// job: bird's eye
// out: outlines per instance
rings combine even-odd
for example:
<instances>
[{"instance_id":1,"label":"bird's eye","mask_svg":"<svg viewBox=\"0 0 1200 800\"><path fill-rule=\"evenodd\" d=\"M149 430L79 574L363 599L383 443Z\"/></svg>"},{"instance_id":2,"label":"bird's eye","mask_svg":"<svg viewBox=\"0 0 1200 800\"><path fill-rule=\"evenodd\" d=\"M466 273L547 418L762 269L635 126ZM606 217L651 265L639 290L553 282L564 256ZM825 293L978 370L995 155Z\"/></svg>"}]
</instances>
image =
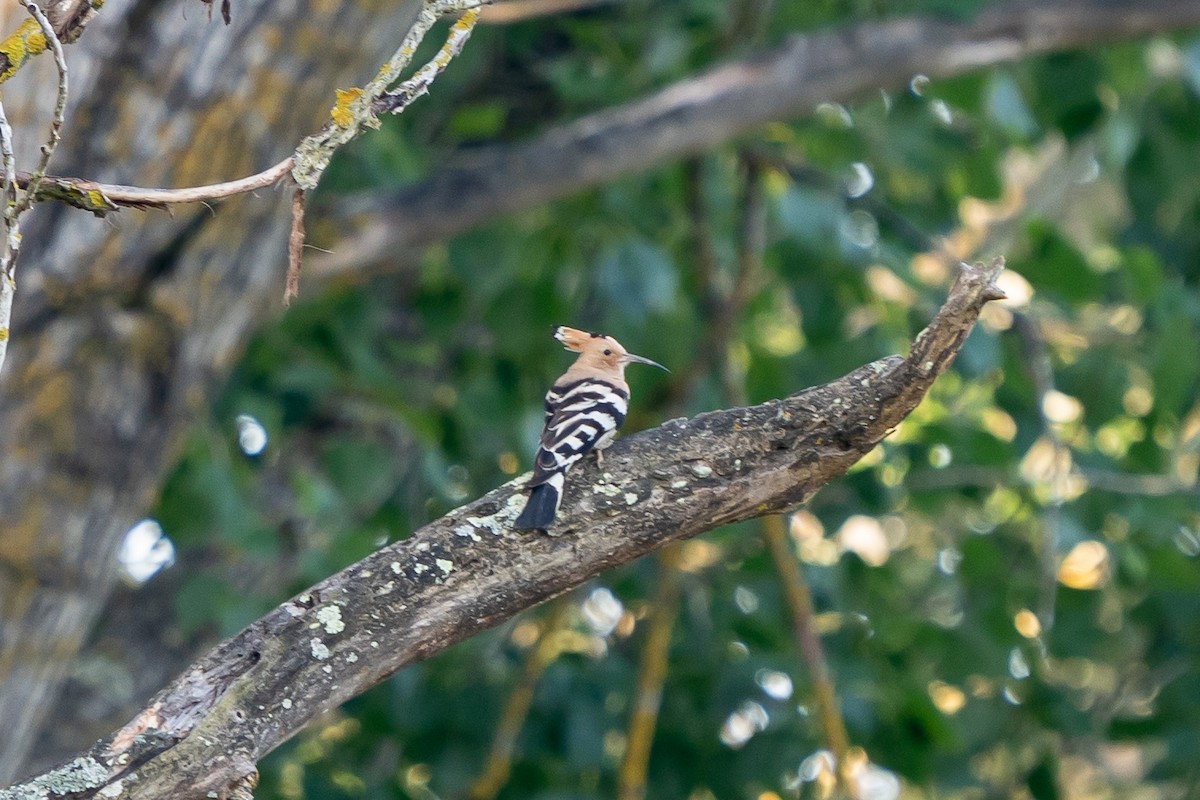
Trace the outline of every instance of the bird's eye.
<instances>
[{"instance_id":1,"label":"bird's eye","mask_svg":"<svg viewBox=\"0 0 1200 800\"><path fill-rule=\"evenodd\" d=\"M611 349L606 349L602 352L605 356L609 356L613 354L612 353Z\"/></svg>"}]
</instances>

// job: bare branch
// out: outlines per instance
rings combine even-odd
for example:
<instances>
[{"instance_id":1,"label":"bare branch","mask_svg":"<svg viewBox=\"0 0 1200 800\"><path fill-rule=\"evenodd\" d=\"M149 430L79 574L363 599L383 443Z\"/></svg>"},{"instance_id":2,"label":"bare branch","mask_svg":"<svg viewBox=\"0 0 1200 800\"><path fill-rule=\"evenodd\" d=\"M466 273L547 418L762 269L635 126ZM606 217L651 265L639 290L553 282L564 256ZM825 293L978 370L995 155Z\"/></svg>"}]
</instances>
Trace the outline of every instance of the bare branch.
<instances>
[{"instance_id":1,"label":"bare branch","mask_svg":"<svg viewBox=\"0 0 1200 800\"><path fill-rule=\"evenodd\" d=\"M16 207L15 164L12 130L2 103L0 101L0 161L3 171L3 183L0 201L3 205L3 211L0 215L0 227L3 238L0 242L0 369L2 369L10 337L13 299L15 294L15 262L20 246L19 219L13 211Z\"/></svg>"},{"instance_id":2,"label":"bare branch","mask_svg":"<svg viewBox=\"0 0 1200 800\"><path fill-rule=\"evenodd\" d=\"M29 180L27 189L17 201L14 215L19 215L32 206L51 159L60 141L68 96L68 70L61 44L49 20L34 0L19 0L36 22L53 54L58 76L56 101L47 141L41 148L41 156L37 166Z\"/></svg>"},{"instance_id":3,"label":"bare branch","mask_svg":"<svg viewBox=\"0 0 1200 800\"><path fill-rule=\"evenodd\" d=\"M2 195L3 210L0 214L0 225L3 229L3 241L0 245L0 369L2 369L11 335L12 307L16 289L16 264L21 245L20 216L32 206L34 196L60 140L68 93L68 73L61 45L49 20L34 0L20 0L38 33L42 48L48 46L52 49L58 73L57 99L48 139L42 147L38 166L29 180L30 189L18 191L12 131L2 106L0 104L0 151L2 155L3 177ZM34 47L34 37L30 34L25 41L28 47Z\"/></svg>"},{"instance_id":4,"label":"bare branch","mask_svg":"<svg viewBox=\"0 0 1200 800\"><path fill-rule=\"evenodd\" d=\"M372 103L372 111L376 114L386 113L397 114L401 113L416 99L425 95L436 78L461 51L472 32L480 16L480 9L470 9L451 27L446 41L435 57L428 62L410 78L402 83L394 90L386 92Z\"/></svg>"},{"instance_id":5,"label":"bare branch","mask_svg":"<svg viewBox=\"0 0 1200 800\"><path fill-rule=\"evenodd\" d=\"M551 536L513 531L510 525L524 503L523 479L511 481L291 599L203 657L154 699L133 721L72 762L73 800L94 797L103 789L104 798L197 798L224 791L253 773L255 762L314 719L397 671L570 588L611 567L717 526L795 507L870 451L915 407L964 342L983 305L1000 294L993 284L1003 265L999 262L963 268L942 309L915 341L910 356L880 359L828 384L760 405L707 413L689 420L676 420L617 442L606 454L602 470L592 458L576 467ZM20 800L32 790L27 785L0 792L0 800Z\"/></svg>"},{"instance_id":6,"label":"bare branch","mask_svg":"<svg viewBox=\"0 0 1200 800\"><path fill-rule=\"evenodd\" d=\"M338 91L339 100L331 112L332 120L318 133L305 139L292 156L254 175L216 184L175 189L146 188L100 183L81 178L44 175L44 164L32 175L20 175L21 185L29 190L30 201L53 199L102 215L119 207L163 207L172 204L212 201L257 190L271 185L290 174L304 188L313 189L336 149L358 135L364 127L378 127L377 113L400 113L414 100L427 93L432 82L461 51L478 19L481 0L428 0L397 51L378 76L364 88ZM453 11L464 11L463 15L452 27L439 54L391 93L386 90L412 58L413 53L438 18ZM61 62L61 48L54 39L52 46L60 63L60 99L65 96L65 63ZM55 125L52 129L52 142L56 144L62 109L56 109ZM29 7L38 8L32 0L20 0ZM41 187L43 176L50 186Z\"/></svg>"},{"instance_id":7,"label":"bare branch","mask_svg":"<svg viewBox=\"0 0 1200 800\"><path fill-rule=\"evenodd\" d=\"M355 138L363 128L375 128L380 125L373 107L411 61L419 44L440 17L452 13L462 13L463 17L452 29L451 38L455 36L454 30L470 32L478 16L480 7L486 0L425 0L417 17L397 50L376 76L362 89L339 90L337 103L331 111L331 120L317 133L306 138L295 151L292 175L297 184L308 191L315 188L334 153L343 145Z\"/></svg>"},{"instance_id":8,"label":"bare branch","mask_svg":"<svg viewBox=\"0 0 1200 800\"><path fill-rule=\"evenodd\" d=\"M234 180L208 185L175 189L145 188L95 182L80 178L56 176L46 176L37 200L54 199L101 215L122 207L147 208L161 208L174 204L213 201L266 188L287 177L294 162L290 157L258 173ZM29 187L31 175L22 173L17 176L22 187Z\"/></svg>"},{"instance_id":9,"label":"bare branch","mask_svg":"<svg viewBox=\"0 0 1200 800\"><path fill-rule=\"evenodd\" d=\"M290 301L299 296L299 282L302 263L302 254L306 235L304 222L305 208L305 190L298 187L294 190L292 205L292 226L289 236L288 251L289 257L283 302L285 306L290 305Z\"/></svg>"}]
</instances>

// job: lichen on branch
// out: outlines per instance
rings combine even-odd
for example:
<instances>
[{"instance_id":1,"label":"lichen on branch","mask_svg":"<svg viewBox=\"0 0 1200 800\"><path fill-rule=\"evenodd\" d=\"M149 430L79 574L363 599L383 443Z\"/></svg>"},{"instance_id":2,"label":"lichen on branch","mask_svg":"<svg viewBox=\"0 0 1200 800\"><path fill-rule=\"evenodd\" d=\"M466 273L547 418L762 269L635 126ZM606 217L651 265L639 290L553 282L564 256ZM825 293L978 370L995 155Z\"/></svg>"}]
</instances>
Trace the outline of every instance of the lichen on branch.
<instances>
[{"instance_id":1,"label":"lichen on branch","mask_svg":"<svg viewBox=\"0 0 1200 800\"><path fill-rule=\"evenodd\" d=\"M81 755L91 766L88 788L71 794L73 800L95 797L189 800L245 786L258 760L316 718L399 670L583 582L602 571L717 526L794 508L871 451L917 404L960 349L985 303L1003 296L995 285L1003 260L987 265L963 266L945 304L915 342L908 357L893 356L868 364L835 381L766 403L679 419L621 440L607 450L602 467L589 458L574 469L552 536L511 529L524 501L524 480L516 479L387 546L288 601L206 655L160 693L132 721ZM36 797L34 782L0 792L0 800Z\"/></svg>"}]
</instances>

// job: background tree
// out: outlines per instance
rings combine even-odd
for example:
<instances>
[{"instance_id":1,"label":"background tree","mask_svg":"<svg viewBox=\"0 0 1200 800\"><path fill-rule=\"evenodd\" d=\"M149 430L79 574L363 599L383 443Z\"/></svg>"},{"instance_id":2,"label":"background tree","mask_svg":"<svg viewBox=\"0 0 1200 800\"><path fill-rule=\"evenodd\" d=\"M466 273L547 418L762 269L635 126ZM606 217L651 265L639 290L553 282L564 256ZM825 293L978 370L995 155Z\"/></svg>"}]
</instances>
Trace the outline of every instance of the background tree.
<instances>
[{"instance_id":1,"label":"background tree","mask_svg":"<svg viewBox=\"0 0 1200 800\"><path fill-rule=\"evenodd\" d=\"M117 545L166 481L154 515L178 549L178 564L141 590L120 589L34 751L43 764L114 728L211 636L231 633L296 590L522 470L533 447L540 392L562 365L545 330L559 320L617 332L629 347L680 368L674 382L640 385L642 425L672 414L785 395L901 348L943 295L953 261L1005 250L1015 271L1010 308L993 310L932 398L853 473L787 522L809 580L846 727L864 776L888 788L899 774L914 793L1084 796L1092 783L1173 798L1195 786L1195 628L1198 446L1194 159L1199 47L1188 37L1073 50L935 82L923 78L1040 50L1196 24L1188 4L1001 6L968 18L865 27L773 51L836 67L814 116L792 119L809 99L680 138L611 139L610 170L645 166L619 154L704 154L574 194L610 174L551 161L552 145L590 142L581 126L537 136L560 120L615 107L795 32L886 16L869 6L694 2L664 7L627 1L480 31L421 111L357 142L324 184L323 217L308 220L314 242L335 246L300 303L238 352L279 292L286 212L269 194L166 215L123 213L113 224L45 205L29 218L13 344L0 395L4 564L0 716L12 722L3 761L11 775L110 586ZM752 797L818 792L826 777L808 670L799 669L776 568L759 538L732 529L679 548L663 566L639 562L553 608L414 668L326 720L268 763L260 793L450 795L609 796L650 744L649 796ZM404 9L236 3L230 28L206 22L202 11L133 2L104 8L71 52L75 102L55 172L144 185L184 185L234 177L276 162L322 121L333 87L360 83L395 44ZM664 698L651 737L626 725L640 695ZM5 84L5 107L16 118L21 87L46 108L31 76ZM593 130L640 135L638 104ZM805 49L840 41L846 60L805 59ZM533 168L537 152L564 178L557 185ZM909 59L868 60L909 43ZM126 624L135 606L151 637ZM429 239L484 225L432 248ZM890 13L937 12L920 2Z\"/></svg>"}]
</instances>

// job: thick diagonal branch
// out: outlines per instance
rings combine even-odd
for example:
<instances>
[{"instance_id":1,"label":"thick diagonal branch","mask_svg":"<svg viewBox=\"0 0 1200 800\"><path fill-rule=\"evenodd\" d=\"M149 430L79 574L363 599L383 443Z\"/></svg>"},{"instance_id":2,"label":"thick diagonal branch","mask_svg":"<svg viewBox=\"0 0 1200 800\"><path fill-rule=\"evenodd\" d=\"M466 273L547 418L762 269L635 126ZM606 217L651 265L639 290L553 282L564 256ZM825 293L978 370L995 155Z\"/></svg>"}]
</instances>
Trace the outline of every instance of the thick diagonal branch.
<instances>
[{"instance_id":1,"label":"thick diagonal branch","mask_svg":"<svg viewBox=\"0 0 1200 800\"><path fill-rule=\"evenodd\" d=\"M678 419L620 441L606 454L602 469L591 459L573 471L558 521L548 535L514 531L510 525L524 503L521 479L512 481L329 578L281 606L199 660L132 721L73 764L74 797L136 798L193 798L221 792L253 770L256 761L314 719L399 670L564 591L613 566L633 560L664 545L730 523L795 507L874 448L916 405L961 347L985 302L1003 296L993 283L1003 264L964 267L941 311L915 341L909 356L883 358L830 383L756 406L707 413L688 420ZM0 792L0 800L28 797L28 788Z\"/></svg>"}]
</instances>

